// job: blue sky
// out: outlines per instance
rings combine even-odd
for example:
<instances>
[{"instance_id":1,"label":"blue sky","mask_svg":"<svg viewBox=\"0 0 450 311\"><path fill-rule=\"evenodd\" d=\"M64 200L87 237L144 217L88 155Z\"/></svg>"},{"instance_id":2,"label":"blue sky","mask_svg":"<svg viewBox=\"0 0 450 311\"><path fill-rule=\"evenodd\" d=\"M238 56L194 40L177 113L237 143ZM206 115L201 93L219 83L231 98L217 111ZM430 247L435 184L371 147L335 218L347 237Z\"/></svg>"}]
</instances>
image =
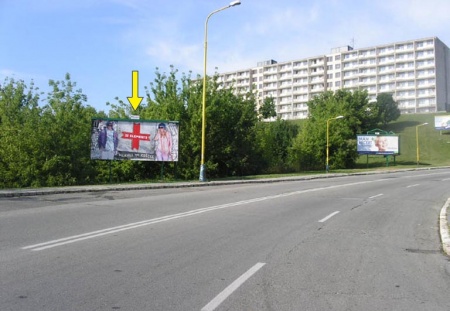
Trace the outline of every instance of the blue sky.
<instances>
[{"instance_id":1,"label":"blue sky","mask_svg":"<svg viewBox=\"0 0 450 311\"><path fill-rule=\"evenodd\" d=\"M7 77L22 80L29 84L32 80L41 91L48 92L48 80L63 80L66 73L70 73L72 79L88 98L88 104L99 110L108 110L106 102L116 103L115 97L125 100L131 94L131 71L139 70L139 95L144 96L144 86L154 80L156 68L161 72L169 72L171 64L182 73L203 74L204 23L209 13L229 4L228 0L0 0L0 84ZM394 42L437 36L450 47L450 1L442 0L241 0L241 5L227 9L212 16L208 25L208 73L233 71L239 69L255 67L257 62L272 59L280 62L327 54L335 47L354 44L355 49Z\"/></svg>"}]
</instances>

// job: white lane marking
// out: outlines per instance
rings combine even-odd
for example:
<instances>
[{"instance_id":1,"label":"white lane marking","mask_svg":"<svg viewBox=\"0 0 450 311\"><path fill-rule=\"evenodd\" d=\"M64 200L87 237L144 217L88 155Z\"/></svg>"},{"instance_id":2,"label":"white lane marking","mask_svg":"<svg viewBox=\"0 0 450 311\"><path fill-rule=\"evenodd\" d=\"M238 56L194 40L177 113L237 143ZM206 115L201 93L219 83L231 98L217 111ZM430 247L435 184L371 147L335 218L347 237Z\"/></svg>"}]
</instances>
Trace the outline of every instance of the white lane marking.
<instances>
[{"instance_id":1,"label":"white lane marking","mask_svg":"<svg viewBox=\"0 0 450 311\"><path fill-rule=\"evenodd\" d=\"M442 179L442 181L449 181L450 179L450 178L444 178L446 179Z\"/></svg>"},{"instance_id":2,"label":"white lane marking","mask_svg":"<svg viewBox=\"0 0 450 311\"><path fill-rule=\"evenodd\" d=\"M387 179L379 179L379 180L359 182L324 187L302 190L264 197L257 198L220 205L198 209L176 214L169 215L161 217L123 225L90 232L58 239L23 247L21 249L28 250L39 251L80 241L115 233L140 227L181 218L226 208L236 206L267 200L280 198L295 195L319 191L364 184L384 181Z\"/></svg>"},{"instance_id":3,"label":"white lane marking","mask_svg":"<svg viewBox=\"0 0 450 311\"><path fill-rule=\"evenodd\" d=\"M227 298L246 281L260 269L266 264L264 263L258 263L255 265L237 279L221 292L217 296L201 309L201 311L213 311Z\"/></svg>"},{"instance_id":4,"label":"white lane marking","mask_svg":"<svg viewBox=\"0 0 450 311\"><path fill-rule=\"evenodd\" d=\"M170 215L124 225L95 231L82 234L59 239L41 243L23 247L21 248L25 250L30 249L37 251L42 250L54 247L72 243L105 235L115 233L122 231L136 228L148 225L167 221L190 216L206 212L233 206L255 202L257 202L268 198L258 198L255 199L231 203L222 205L199 209L177 214Z\"/></svg>"},{"instance_id":5,"label":"white lane marking","mask_svg":"<svg viewBox=\"0 0 450 311\"><path fill-rule=\"evenodd\" d=\"M405 188L407 188L416 187L420 185L421 184L412 184L414 185L410 185Z\"/></svg>"},{"instance_id":6,"label":"white lane marking","mask_svg":"<svg viewBox=\"0 0 450 311\"><path fill-rule=\"evenodd\" d=\"M368 198L371 199L381 196L383 196L383 194L379 194L375 195Z\"/></svg>"},{"instance_id":7,"label":"white lane marking","mask_svg":"<svg viewBox=\"0 0 450 311\"><path fill-rule=\"evenodd\" d=\"M324 222L326 221L340 212L341 211L336 211L334 212L322 219L317 222Z\"/></svg>"}]
</instances>

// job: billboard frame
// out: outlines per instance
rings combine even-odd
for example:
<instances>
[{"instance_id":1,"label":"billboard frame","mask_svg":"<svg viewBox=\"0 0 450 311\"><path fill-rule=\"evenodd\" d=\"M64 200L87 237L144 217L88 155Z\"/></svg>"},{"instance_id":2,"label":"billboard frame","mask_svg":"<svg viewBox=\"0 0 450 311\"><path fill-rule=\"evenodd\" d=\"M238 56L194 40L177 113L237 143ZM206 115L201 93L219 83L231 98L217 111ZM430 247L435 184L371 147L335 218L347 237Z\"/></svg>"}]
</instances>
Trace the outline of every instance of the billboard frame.
<instances>
[{"instance_id":1,"label":"billboard frame","mask_svg":"<svg viewBox=\"0 0 450 311\"><path fill-rule=\"evenodd\" d=\"M93 117L91 119L91 144L90 148L91 156L91 160L127 160L157 162L177 162L179 154L179 121L134 119ZM108 147L105 146L107 128L109 135ZM165 142L166 148L162 152L159 146L163 146L163 141ZM169 151L166 150L169 145Z\"/></svg>"},{"instance_id":2,"label":"billboard frame","mask_svg":"<svg viewBox=\"0 0 450 311\"><path fill-rule=\"evenodd\" d=\"M369 165L369 155L373 155L378 156L383 155L386 159L386 166L389 166L389 160L392 155L394 159L394 166L395 164L396 156L401 155L400 148L400 136L391 131L387 131L379 129L372 129L374 130L367 131L366 134L357 134L356 141L357 139L357 149L358 147L359 137L376 137L376 141L378 138L385 137L389 138L396 137L397 139L397 151L389 151L369 150L363 151L357 150L357 151L359 155L367 155L367 168Z\"/></svg>"}]
</instances>

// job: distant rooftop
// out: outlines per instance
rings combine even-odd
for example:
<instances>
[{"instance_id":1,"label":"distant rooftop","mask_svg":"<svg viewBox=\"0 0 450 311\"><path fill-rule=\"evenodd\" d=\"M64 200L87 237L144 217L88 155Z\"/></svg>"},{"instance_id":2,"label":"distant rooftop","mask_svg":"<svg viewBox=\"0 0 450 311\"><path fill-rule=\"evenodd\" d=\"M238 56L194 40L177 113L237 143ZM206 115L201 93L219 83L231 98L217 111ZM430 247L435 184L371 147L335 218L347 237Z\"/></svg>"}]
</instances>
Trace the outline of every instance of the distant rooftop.
<instances>
[{"instance_id":1,"label":"distant rooftop","mask_svg":"<svg viewBox=\"0 0 450 311\"><path fill-rule=\"evenodd\" d=\"M352 51L354 48L350 46L347 45L347 46L338 47L334 48L331 49L331 53L339 53L343 52Z\"/></svg>"}]
</instances>

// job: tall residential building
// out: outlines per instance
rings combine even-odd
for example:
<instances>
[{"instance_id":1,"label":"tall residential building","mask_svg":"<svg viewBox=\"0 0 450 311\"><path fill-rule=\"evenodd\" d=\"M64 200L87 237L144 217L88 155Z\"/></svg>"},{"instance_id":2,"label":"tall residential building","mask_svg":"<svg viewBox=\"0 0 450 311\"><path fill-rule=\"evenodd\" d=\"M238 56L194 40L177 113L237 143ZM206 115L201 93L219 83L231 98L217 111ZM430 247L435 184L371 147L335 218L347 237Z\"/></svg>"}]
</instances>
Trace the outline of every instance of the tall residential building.
<instances>
[{"instance_id":1,"label":"tall residential building","mask_svg":"<svg viewBox=\"0 0 450 311\"><path fill-rule=\"evenodd\" d=\"M426 113L450 111L450 49L436 37L426 38L357 49L348 46L332 49L330 54L279 63L274 60L259 62L256 67L219 74L219 82L223 83L223 87L231 87L242 93L250 90L252 86L257 94L259 106L265 98L272 97L275 101L277 115L283 119L300 119L307 118L308 112L307 102L315 96L325 91L335 91L339 89L358 90L367 89L371 101L376 99L379 93L391 93L403 114L410 113Z\"/></svg>"}]
</instances>

